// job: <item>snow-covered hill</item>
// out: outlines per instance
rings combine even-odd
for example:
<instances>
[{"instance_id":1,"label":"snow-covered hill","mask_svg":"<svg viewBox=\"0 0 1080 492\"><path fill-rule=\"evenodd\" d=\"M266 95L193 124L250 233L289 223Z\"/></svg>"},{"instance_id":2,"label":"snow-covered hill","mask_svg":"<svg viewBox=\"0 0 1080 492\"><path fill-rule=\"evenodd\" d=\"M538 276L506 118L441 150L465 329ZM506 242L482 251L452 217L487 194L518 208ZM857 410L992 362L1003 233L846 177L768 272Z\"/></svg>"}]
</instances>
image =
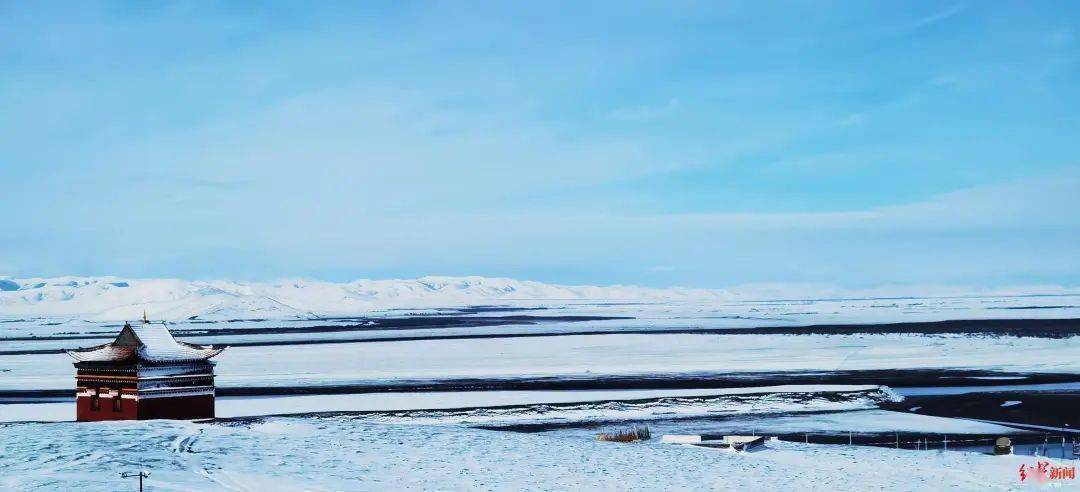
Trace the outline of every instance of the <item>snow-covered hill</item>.
<instances>
[{"instance_id":1,"label":"snow-covered hill","mask_svg":"<svg viewBox=\"0 0 1080 492\"><path fill-rule=\"evenodd\" d=\"M463 306L496 302L527 303L562 300L571 301L661 300L722 298L727 294L720 291L682 289L653 289L637 287L571 287L502 278L465 277L429 277L407 280L361 280L345 283L300 280L265 283L223 281L190 281L175 279L125 279L113 277L62 277L0 280L0 315L33 316L77 316L102 320L137 318L145 308L157 318L181 319L193 316L218 318L241 317L309 317L313 315L356 314L386 309Z\"/></svg>"},{"instance_id":2,"label":"snow-covered hill","mask_svg":"<svg viewBox=\"0 0 1080 492\"><path fill-rule=\"evenodd\" d=\"M817 298L967 295L1008 295L1077 293L1076 289L1048 286L974 292L970 289L950 287L886 288L858 291L841 290L819 285L753 285L721 290L674 288L661 289L630 286L567 286L502 278L466 277L427 277L403 280L359 280L347 283L295 280L264 283L225 281L192 281L176 279L131 279L112 277L60 277L52 278L0 279L0 316L76 316L90 320L118 320L139 318L145 309L156 318L176 320L192 317L219 319L240 318L279 318L361 314L387 309L449 307L486 304L539 305L617 302L690 302L707 304L762 299L812 299Z\"/></svg>"}]
</instances>

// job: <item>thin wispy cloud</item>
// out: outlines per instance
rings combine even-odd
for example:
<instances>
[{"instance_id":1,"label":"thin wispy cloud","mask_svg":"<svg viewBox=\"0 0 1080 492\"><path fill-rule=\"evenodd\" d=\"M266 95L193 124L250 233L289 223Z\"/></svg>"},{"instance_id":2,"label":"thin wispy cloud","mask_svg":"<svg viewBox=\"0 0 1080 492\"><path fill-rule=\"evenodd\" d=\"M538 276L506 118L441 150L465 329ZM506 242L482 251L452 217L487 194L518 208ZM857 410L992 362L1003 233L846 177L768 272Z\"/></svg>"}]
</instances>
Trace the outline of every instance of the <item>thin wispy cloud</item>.
<instances>
[{"instance_id":1,"label":"thin wispy cloud","mask_svg":"<svg viewBox=\"0 0 1080 492\"><path fill-rule=\"evenodd\" d=\"M906 30L914 30L942 22L953 17L963 11L965 7L962 4L958 4L951 7L921 18L914 21L906 26Z\"/></svg>"}]
</instances>

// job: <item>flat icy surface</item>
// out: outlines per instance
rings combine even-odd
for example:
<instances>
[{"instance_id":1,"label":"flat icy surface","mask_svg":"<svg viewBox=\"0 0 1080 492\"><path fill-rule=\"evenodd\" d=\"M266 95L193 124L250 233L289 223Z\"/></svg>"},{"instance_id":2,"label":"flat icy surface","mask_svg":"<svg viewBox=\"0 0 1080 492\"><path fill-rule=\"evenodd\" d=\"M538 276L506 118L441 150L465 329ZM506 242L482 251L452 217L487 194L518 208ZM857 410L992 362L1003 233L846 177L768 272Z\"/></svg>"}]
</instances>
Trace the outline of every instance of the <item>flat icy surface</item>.
<instances>
[{"instance_id":1,"label":"flat icy surface","mask_svg":"<svg viewBox=\"0 0 1080 492\"><path fill-rule=\"evenodd\" d=\"M121 472L150 469L147 490L419 490L764 490L781 487L787 490L1008 490L1020 486L1017 470L1021 464L1035 462L1032 457L1010 456L999 457L963 452L919 451L771 442L761 451L735 454L721 451L656 442L626 444L597 442L590 431L562 431L534 434L488 431L451 425L381 424L346 418L272 418L261 421L225 425L166 422L11 424L0 426L0 488L7 490L117 490L134 488L134 481L119 478Z\"/></svg>"}]
</instances>

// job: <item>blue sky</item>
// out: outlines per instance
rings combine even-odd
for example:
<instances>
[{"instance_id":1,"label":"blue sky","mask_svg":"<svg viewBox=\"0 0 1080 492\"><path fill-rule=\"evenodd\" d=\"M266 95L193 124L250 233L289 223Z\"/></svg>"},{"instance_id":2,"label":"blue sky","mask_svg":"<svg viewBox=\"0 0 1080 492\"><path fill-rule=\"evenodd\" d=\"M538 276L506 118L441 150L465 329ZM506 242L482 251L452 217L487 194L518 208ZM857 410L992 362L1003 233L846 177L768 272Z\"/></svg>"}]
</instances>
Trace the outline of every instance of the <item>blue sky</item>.
<instances>
[{"instance_id":1,"label":"blue sky","mask_svg":"<svg viewBox=\"0 0 1080 492\"><path fill-rule=\"evenodd\" d=\"M760 2L553 3L163 2L100 3L2 2L0 11L0 276L106 275L265 280L298 277L341 280L434 274L506 276L554 282L720 287L753 282L818 282L854 287L888 284L956 284L960 285L1080 284L1080 6L1070 2L788 2L763 7Z\"/></svg>"}]
</instances>

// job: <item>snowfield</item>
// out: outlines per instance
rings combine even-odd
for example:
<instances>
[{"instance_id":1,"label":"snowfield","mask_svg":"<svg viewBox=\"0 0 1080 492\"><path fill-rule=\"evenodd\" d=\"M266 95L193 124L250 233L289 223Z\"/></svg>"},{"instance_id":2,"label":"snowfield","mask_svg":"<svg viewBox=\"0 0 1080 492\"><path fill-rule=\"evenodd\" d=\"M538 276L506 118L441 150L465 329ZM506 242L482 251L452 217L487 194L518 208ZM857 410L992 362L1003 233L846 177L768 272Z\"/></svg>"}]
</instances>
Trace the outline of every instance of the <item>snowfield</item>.
<instances>
[{"instance_id":1,"label":"snowfield","mask_svg":"<svg viewBox=\"0 0 1080 492\"><path fill-rule=\"evenodd\" d=\"M656 442L621 444L596 441L591 431L561 431L532 434L490 431L452 425L383 424L343 417L337 418L275 418L226 424L202 424L163 421L77 424L0 424L0 488L7 490L56 489L103 490L131 489L135 481L119 478L121 472L149 469L148 490L700 490L762 490L776 488L812 491L859 490L1012 490L1022 485L1016 472L1021 464L1034 464L1034 457L994 456L963 452L917 451L838 445L810 445L773 441L760 451L735 454L709 449Z\"/></svg>"},{"instance_id":2,"label":"snowfield","mask_svg":"<svg viewBox=\"0 0 1080 492\"><path fill-rule=\"evenodd\" d=\"M1059 427L1069 411L1054 413L1058 401L1073 404L1080 371L1080 338L1073 318L1080 318L1080 290L1049 286L979 292L944 287L842 291L813 286L753 286L724 290L560 286L506 279L429 277L418 279L339 283L296 281L269 283L68 277L49 279L0 279L0 448L0 490L124 490L135 485L118 474L149 469L148 490L701 490L705 489L888 490L1009 490L1022 486L1016 471L1033 457L772 442L760 451L737 454L652 441L627 445L595 441L597 429L646 423L659 434L754 432L892 435L970 435L972 440L1004 435L1032 437L994 414L975 420L918 414L899 395L960 395L981 381L978 391L1033 391L1021 396L971 398L964 404L1030 412L1019 416ZM144 310L154 319L167 319L183 341L231 346L216 358L217 422L162 422L74 423L72 359L59 350L108 343L126 320L140 319ZM808 332L804 325L1006 319L1024 318L1018 331L962 331L993 322L959 321L957 332ZM904 378L920 371L933 376Z\"/></svg>"},{"instance_id":3,"label":"snowfield","mask_svg":"<svg viewBox=\"0 0 1080 492\"><path fill-rule=\"evenodd\" d=\"M231 347L217 357L218 387L346 384L363 381L428 380L530 376L589 377L608 375L673 375L693 373L734 373L760 371L823 371L908 368L965 368L1023 372L1080 373L1080 337L1057 339L1002 337L933 337L898 335L807 336L745 335L611 335L577 335L537 338L508 338L282 346ZM70 356L62 354L0 356L0 389L69 389L73 372Z\"/></svg>"}]
</instances>

